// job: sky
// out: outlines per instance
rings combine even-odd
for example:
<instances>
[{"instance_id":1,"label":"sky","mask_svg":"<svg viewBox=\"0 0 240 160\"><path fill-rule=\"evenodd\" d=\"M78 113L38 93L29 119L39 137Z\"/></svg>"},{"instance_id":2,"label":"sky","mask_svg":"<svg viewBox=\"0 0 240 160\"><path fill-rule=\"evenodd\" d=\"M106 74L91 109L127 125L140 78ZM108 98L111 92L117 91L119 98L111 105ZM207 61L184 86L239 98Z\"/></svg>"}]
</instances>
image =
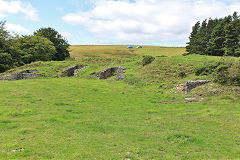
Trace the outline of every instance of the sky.
<instances>
[{"instance_id":1,"label":"sky","mask_svg":"<svg viewBox=\"0 0 240 160\"><path fill-rule=\"evenodd\" d=\"M6 29L12 33L17 33L23 35L30 35L35 31L44 27L51 27L55 29L66 38L71 45L146 45L169 46L185 46L193 25L198 21L210 18L220 18L231 14L235 11L240 12L240 0L0 0L0 21L6 21Z\"/></svg>"}]
</instances>

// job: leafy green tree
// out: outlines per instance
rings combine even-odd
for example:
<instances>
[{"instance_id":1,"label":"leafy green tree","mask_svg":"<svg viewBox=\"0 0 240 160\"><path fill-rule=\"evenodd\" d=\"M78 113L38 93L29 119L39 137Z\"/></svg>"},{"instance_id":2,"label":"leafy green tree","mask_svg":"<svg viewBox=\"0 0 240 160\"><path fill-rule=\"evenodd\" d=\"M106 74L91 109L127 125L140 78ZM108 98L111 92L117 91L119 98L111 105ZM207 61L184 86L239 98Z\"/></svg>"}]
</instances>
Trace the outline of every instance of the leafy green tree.
<instances>
[{"instance_id":1,"label":"leafy green tree","mask_svg":"<svg viewBox=\"0 0 240 160\"><path fill-rule=\"evenodd\" d=\"M20 38L17 40L16 41L17 51L20 56L21 54L21 58L24 63L30 63L36 61L47 61L52 60L52 59L56 53L56 50L52 42L50 41L46 38L39 36L25 36L21 38Z\"/></svg>"},{"instance_id":2,"label":"leafy green tree","mask_svg":"<svg viewBox=\"0 0 240 160\"><path fill-rule=\"evenodd\" d=\"M0 52L5 52L8 48L9 46L7 41L9 40L10 36L10 35L6 29L5 26L5 21L0 21Z\"/></svg>"},{"instance_id":3,"label":"leafy green tree","mask_svg":"<svg viewBox=\"0 0 240 160\"><path fill-rule=\"evenodd\" d=\"M68 57L70 57L69 50L68 52L68 47L70 46L66 39L64 39L62 35L58 33L55 29L49 27L47 28L42 28L33 33L35 34L33 35L42 36L48 39L53 43L55 47L57 52L56 53L53 58L53 60L59 61L64 60Z\"/></svg>"},{"instance_id":4,"label":"leafy green tree","mask_svg":"<svg viewBox=\"0 0 240 160\"><path fill-rule=\"evenodd\" d=\"M10 54L6 53L1 53L0 51L0 72L3 72L11 68L12 68L13 62L12 56Z\"/></svg>"}]
</instances>

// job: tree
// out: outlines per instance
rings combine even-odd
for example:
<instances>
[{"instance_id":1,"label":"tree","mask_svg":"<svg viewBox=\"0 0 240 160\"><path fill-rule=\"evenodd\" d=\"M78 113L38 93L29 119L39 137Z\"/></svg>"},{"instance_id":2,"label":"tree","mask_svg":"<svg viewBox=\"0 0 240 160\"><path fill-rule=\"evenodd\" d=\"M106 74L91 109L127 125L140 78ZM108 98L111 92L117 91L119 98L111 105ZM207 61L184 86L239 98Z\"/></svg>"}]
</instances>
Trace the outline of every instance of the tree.
<instances>
[{"instance_id":1,"label":"tree","mask_svg":"<svg viewBox=\"0 0 240 160\"><path fill-rule=\"evenodd\" d=\"M197 50L196 46L197 36L198 33L200 28L200 23L199 21L192 27L192 31L189 38L190 41L188 42L186 47L186 51L190 53L190 54L194 54Z\"/></svg>"},{"instance_id":2,"label":"tree","mask_svg":"<svg viewBox=\"0 0 240 160\"><path fill-rule=\"evenodd\" d=\"M192 32L189 38L190 41L187 44L186 50L191 54L201 54L205 55L222 56L240 56L240 18L237 13L238 12L234 12L233 15L230 15L223 18L217 19L217 18L213 20L211 18L207 21L208 20L204 20L200 26L200 22L197 22L193 27Z\"/></svg>"},{"instance_id":3,"label":"tree","mask_svg":"<svg viewBox=\"0 0 240 160\"><path fill-rule=\"evenodd\" d=\"M36 61L47 61L52 60L52 59L56 53L56 50L52 42L50 41L46 38L39 36L23 36L23 37L16 40L17 51L20 56L21 56L21 60L26 64L26 63L30 63Z\"/></svg>"},{"instance_id":4,"label":"tree","mask_svg":"<svg viewBox=\"0 0 240 160\"><path fill-rule=\"evenodd\" d=\"M223 19L220 19L219 22L213 30L211 36L210 43L209 41L208 49L207 49L210 54L210 55L217 56L223 56L224 54L224 43L226 39L225 28L225 26L229 24L232 20L232 17L230 16L228 16Z\"/></svg>"},{"instance_id":5,"label":"tree","mask_svg":"<svg viewBox=\"0 0 240 160\"><path fill-rule=\"evenodd\" d=\"M0 52L5 52L7 50L9 46L8 41L10 37L10 35L8 31L6 30L5 25L6 22L4 21L0 21Z\"/></svg>"},{"instance_id":6,"label":"tree","mask_svg":"<svg viewBox=\"0 0 240 160\"><path fill-rule=\"evenodd\" d=\"M54 29L49 27L47 28L42 28L34 32L34 35L41 36L42 36L48 39L52 42L55 47L57 52L56 53L53 58L53 60L59 61L64 60L68 57L70 57L69 50L68 52L68 47L70 46L66 39L63 38L61 34L60 34Z\"/></svg>"},{"instance_id":7,"label":"tree","mask_svg":"<svg viewBox=\"0 0 240 160\"><path fill-rule=\"evenodd\" d=\"M0 72L3 72L11 68L12 68L13 62L12 56L10 54L6 53L1 53L0 51Z\"/></svg>"}]
</instances>

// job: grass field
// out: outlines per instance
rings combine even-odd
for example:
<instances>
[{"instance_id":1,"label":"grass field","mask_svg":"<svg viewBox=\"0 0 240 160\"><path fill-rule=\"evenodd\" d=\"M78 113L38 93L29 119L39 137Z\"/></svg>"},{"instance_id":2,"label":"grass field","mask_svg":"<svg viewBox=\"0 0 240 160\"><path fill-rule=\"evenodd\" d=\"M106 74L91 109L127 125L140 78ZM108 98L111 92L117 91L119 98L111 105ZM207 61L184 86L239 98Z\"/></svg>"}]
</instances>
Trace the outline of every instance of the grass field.
<instances>
[{"instance_id":1,"label":"grass field","mask_svg":"<svg viewBox=\"0 0 240 160\"><path fill-rule=\"evenodd\" d=\"M96 46L72 45L74 46L70 46L70 48L71 56L77 59L79 59L85 57L130 57L146 55L159 56L172 56L181 55L186 52L184 47L169 47L149 46L145 46L144 45L142 49L136 49L135 45L133 49L129 49L125 48L128 46L120 45L94 45Z\"/></svg>"},{"instance_id":2,"label":"grass field","mask_svg":"<svg viewBox=\"0 0 240 160\"><path fill-rule=\"evenodd\" d=\"M0 81L0 159L115 159L130 160L153 159L234 159L240 158L240 107L240 87L232 86L225 86L212 82L194 89L188 95L174 87L189 80L206 79L212 80L212 75L195 76L194 70L198 65L202 66L222 61L239 62L239 58L214 57L197 55L183 56L169 56L174 52L172 48L165 52L169 57L162 57L159 50L143 48L140 53L130 53L126 56L114 54L113 47L117 50L126 50L124 46L95 46L94 48L86 47L84 55L78 48L71 52L77 61L71 60L60 62L36 62L10 70L6 74L12 73L26 69L37 69L39 74L44 74L44 78L30 80L8 81ZM115 66L126 67L126 78L122 81L113 81L114 77L106 80L100 80L90 74L105 68ZM87 65L88 67L80 72L78 77L57 78L62 71L73 65ZM150 52L156 57L155 61L148 65L142 66L142 55ZM185 98L197 98L197 102L188 102ZM180 72L185 72L186 77L179 77ZM103 54L107 49L113 54ZM90 56L86 57L89 51Z\"/></svg>"},{"instance_id":3,"label":"grass field","mask_svg":"<svg viewBox=\"0 0 240 160\"><path fill-rule=\"evenodd\" d=\"M0 114L0 144L0 158L5 159L114 159L211 159L221 159L240 158L239 146L240 118L239 102L229 97L222 97L211 99L203 103L192 103L186 104L179 102L172 104L166 104L156 103L156 100L165 100L174 99L180 97L169 94L162 94L157 88L149 88L130 86L122 82L103 81L95 80L87 80L75 78L63 78L59 79L26 80L11 82L0 82L1 88L0 96L1 98L0 105L1 109ZM10 152L13 150L23 148L23 152Z\"/></svg>"}]
</instances>

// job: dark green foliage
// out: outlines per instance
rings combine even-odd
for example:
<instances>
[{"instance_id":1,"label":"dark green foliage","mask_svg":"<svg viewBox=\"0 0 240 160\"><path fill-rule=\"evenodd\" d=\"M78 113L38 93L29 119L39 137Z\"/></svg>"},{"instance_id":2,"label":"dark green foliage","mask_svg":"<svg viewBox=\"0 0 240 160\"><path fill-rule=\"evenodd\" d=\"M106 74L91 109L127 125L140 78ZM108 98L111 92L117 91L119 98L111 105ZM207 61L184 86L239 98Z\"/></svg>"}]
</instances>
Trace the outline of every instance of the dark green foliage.
<instances>
[{"instance_id":1,"label":"dark green foliage","mask_svg":"<svg viewBox=\"0 0 240 160\"><path fill-rule=\"evenodd\" d=\"M223 85L229 85L240 86L240 62L238 61L225 61L224 59L219 62L212 63L208 64L201 65L194 68L193 72L198 76L211 76L211 78L215 81L213 82L219 83Z\"/></svg>"},{"instance_id":2,"label":"dark green foliage","mask_svg":"<svg viewBox=\"0 0 240 160\"><path fill-rule=\"evenodd\" d=\"M228 82L229 78L229 74L228 70L229 66L222 64L223 65L219 65L216 69L215 71L216 75L214 81L219 83L222 84L226 84Z\"/></svg>"},{"instance_id":3,"label":"dark green foliage","mask_svg":"<svg viewBox=\"0 0 240 160\"><path fill-rule=\"evenodd\" d=\"M9 69L16 67L36 61L64 60L67 57L69 57L69 53L67 49L69 45L62 37L58 32L53 29L49 28L45 29L41 29L33 36L11 36L5 28L5 22L0 22L0 72L3 72ZM47 35L51 35L48 38Z\"/></svg>"},{"instance_id":4,"label":"dark green foliage","mask_svg":"<svg viewBox=\"0 0 240 160\"><path fill-rule=\"evenodd\" d=\"M30 63L36 61L48 61L52 60L54 55L56 54L56 50L52 43L47 39L43 37L37 36L25 36L23 37L18 39L16 43L17 43L17 48L20 55L22 55L22 59L24 63Z\"/></svg>"},{"instance_id":5,"label":"dark green foliage","mask_svg":"<svg viewBox=\"0 0 240 160\"><path fill-rule=\"evenodd\" d=\"M0 72L4 72L5 70L10 69L12 64L13 60L11 55L7 53L0 53Z\"/></svg>"},{"instance_id":6,"label":"dark green foliage","mask_svg":"<svg viewBox=\"0 0 240 160\"><path fill-rule=\"evenodd\" d=\"M144 56L142 62L143 67L144 66L151 63L155 60L155 57L148 55L146 56Z\"/></svg>"},{"instance_id":7,"label":"dark green foliage","mask_svg":"<svg viewBox=\"0 0 240 160\"><path fill-rule=\"evenodd\" d=\"M187 76L185 72L183 71L182 70L179 74L179 77L184 78Z\"/></svg>"},{"instance_id":8,"label":"dark green foliage","mask_svg":"<svg viewBox=\"0 0 240 160\"><path fill-rule=\"evenodd\" d=\"M183 53L182 56L187 56L191 54L189 53L188 51L187 53Z\"/></svg>"},{"instance_id":9,"label":"dark green foliage","mask_svg":"<svg viewBox=\"0 0 240 160\"><path fill-rule=\"evenodd\" d=\"M191 54L211 55L216 56L240 56L240 51L239 47L240 47L239 43L240 39L239 40L240 34L240 19L236 11L234 13L231 17L230 15L223 18L217 19L211 20L213 19L205 20L203 21L201 25L200 26L200 22L198 22L193 26L191 36L190 34L189 41L186 48L190 55Z\"/></svg>"},{"instance_id":10,"label":"dark green foliage","mask_svg":"<svg viewBox=\"0 0 240 160\"><path fill-rule=\"evenodd\" d=\"M236 75L231 78L231 84L236 86L240 86L240 73L237 73Z\"/></svg>"},{"instance_id":11,"label":"dark green foliage","mask_svg":"<svg viewBox=\"0 0 240 160\"><path fill-rule=\"evenodd\" d=\"M68 52L68 47L70 46L67 41L67 40L63 38L61 34L60 34L54 29L49 27L47 28L42 28L33 33L35 34L34 35L42 36L48 39L53 43L55 47L57 52L56 53L53 58L53 60L60 61L64 60L68 57L70 57L69 50Z\"/></svg>"},{"instance_id":12,"label":"dark green foliage","mask_svg":"<svg viewBox=\"0 0 240 160\"><path fill-rule=\"evenodd\" d=\"M194 68L193 72L198 76L209 75L213 74L215 70L221 63L213 63L209 64L206 64L200 65Z\"/></svg>"}]
</instances>

